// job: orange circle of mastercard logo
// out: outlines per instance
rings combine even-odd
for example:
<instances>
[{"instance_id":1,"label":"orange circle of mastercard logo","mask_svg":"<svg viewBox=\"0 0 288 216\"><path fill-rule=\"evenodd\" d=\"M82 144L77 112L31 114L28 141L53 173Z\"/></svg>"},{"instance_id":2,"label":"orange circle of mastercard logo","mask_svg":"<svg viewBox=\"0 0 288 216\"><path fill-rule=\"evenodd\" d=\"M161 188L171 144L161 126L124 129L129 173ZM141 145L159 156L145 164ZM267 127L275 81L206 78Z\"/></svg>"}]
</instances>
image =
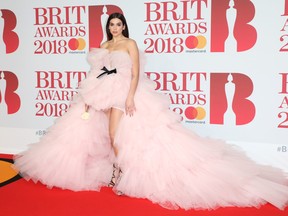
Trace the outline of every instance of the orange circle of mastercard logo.
<instances>
[{"instance_id":1,"label":"orange circle of mastercard logo","mask_svg":"<svg viewBox=\"0 0 288 216\"><path fill-rule=\"evenodd\" d=\"M18 174L19 173L12 168L13 162L13 160L12 159L8 159L0 158L0 187L4 186L17 180L21 178Z\"/></svg>"},{"instance_id":2,"label":"orange circle of mastercard logo","mask_svg":"<svg viewBox=\"0 0 288 216\"><path fill-rule=\"evenodd\" d=\"M200 107L196 107L196 108L192 106L190 106L186 108L184 113L185 113L186 118L190 120L195 120L193 119L199 120L203 120L206 116L206 112L204 108Z\"/></svg>"},{"instance_id":3,"label":"orange circle of mastercard logo","mask_svg":"<svg viewBox=\"0 0 288 216\"><path fill-rule=\"evenodd\" d=\"M197 107L196 110L197 110L197 114L198 114L196 118L198 120L203 120L205 118L206 114L206 113L205 109L201 107Z\"/></svg>"},{"instance_id":4,"label":"orange circle of mastercard logo","mask_svg":"<svg viewBox=\"0 0 288 216\"><path fill-rule=\"evenodd\" d=\"M200 35L198 37L197 35L198 44L196 48L201 49L202 49L206 46L207 42L206 38L204 36Z\"/></svg>"},{"instance_id":5,"label":"orange circle of mastercard logo","mask_svg":"<svg viewBox=\"0 0 288 216\"><path fill-rule=\"evenodd\" d=\"M202 35L196 36L191 35L186 38L185 43L186 47L190 49L195 49L195 48L199 49L203 49L206 46L207 42L206 38L203 36Z\"/></svg>"},{"instance_id":6,"label":"orange circle of mastercard logo","mask_svg":"<svg viewBox=\"0 0 288 216\"><path fill-rule=\"evenodd\" d=\"M86 46L86 41L82 38L77 38L79 39L73 38L71 38L68 43L69 48L74 51L75 50L83 50Z\"/></svg>"}]
</instances>

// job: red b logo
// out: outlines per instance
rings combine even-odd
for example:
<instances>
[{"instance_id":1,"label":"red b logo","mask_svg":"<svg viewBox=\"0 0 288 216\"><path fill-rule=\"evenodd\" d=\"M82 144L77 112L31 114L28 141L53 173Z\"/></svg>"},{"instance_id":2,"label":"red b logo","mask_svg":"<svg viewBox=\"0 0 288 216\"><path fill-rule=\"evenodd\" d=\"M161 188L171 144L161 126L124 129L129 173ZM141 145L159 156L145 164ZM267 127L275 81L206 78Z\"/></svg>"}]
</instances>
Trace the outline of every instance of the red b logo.
<instances>
[{"instance_id":1,"label":"red b logo","mask_svg":"<svg viewBox=\"0 0 288 216\"><path fill-rule=\"evenodd\" d=\"M253 4L250 0L212 0L212 9L211 32L211 52L223 52L231 50L235 52L239 52L248 50L252 48L255 44L257 40L257 31L250 23L253 19L255 15L255 8Z\"/></svg>"},{"instance_id":2,"label":"red b logo","mask_svg":"<svg viewBox=\"0 0 288 216\"><path fill-rule=\"evenodd\" d=\"M15 29L17 21L17 19L15 15L12 11L4 9L3 9L1 10L0 10L0 47L4 45L7 54L12 53L16 51L19 45L19 38L17 34L13 30ZM3 42L1 39L1 38L3 38ZM3 34L3 37L1 37L2 36Z\"/></svg>"},{"instance_id":3,"label":"red b logo","mask_svg":"<svg viewBox=\"0 0 288 216\"><path fill-rule=\"evenodd\" d=\"M0 115L14 114L15 113L19 110L21 102L19 95L15 92L17 90L18 86L18 80L17 76L13 73L9 71L0 71L0 104L1 110Z\"/></svg>"},{"instance_id":4,"label":"red b logo","mask_svg":"<svg viewBox=\"0 0 288 216\"><path fill-rule=\"evenodd\" d=\"M211 84L210 89L211 93L210 104L210 124L223 124L242 125L247 124L253 120L255 116L255 105L248 98L253 92L253 83L251 79L246 75L238 73L226 74L228 73L211 73Z\"/></svg>"}]
</instances>

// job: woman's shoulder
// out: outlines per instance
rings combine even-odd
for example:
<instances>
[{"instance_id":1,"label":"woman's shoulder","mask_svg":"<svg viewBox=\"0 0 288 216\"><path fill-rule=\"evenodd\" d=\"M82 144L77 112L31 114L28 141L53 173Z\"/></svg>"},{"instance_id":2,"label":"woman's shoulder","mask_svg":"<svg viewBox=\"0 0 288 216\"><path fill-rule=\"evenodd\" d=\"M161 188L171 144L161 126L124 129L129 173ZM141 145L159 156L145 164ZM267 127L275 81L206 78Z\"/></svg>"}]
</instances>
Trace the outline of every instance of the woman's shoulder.
<instances>
[{"instance_id":1,"label":"woman's shoulder","mask_svg":"<svg viewBox=\"0 0 288 216\"><path fill-rule=\"evenodd\" d=\"M134 50L136 50L134 49L138 50L138 46L136 41L134 39L128 38L127 42L127 46L128 50L132 50L130 49Z\"/></svg>"},{"instance_id":2,"label":"woman's shoulder","mask_svg":"<svg viewBox=\"0 0 288 216\"><path fill-rule=\"evenodd\" d=\"M127 38L127 41L128 45L132 45L133 46L137 45L137 43L134 39L130 38Z\"/></svg>"}]
</instances>

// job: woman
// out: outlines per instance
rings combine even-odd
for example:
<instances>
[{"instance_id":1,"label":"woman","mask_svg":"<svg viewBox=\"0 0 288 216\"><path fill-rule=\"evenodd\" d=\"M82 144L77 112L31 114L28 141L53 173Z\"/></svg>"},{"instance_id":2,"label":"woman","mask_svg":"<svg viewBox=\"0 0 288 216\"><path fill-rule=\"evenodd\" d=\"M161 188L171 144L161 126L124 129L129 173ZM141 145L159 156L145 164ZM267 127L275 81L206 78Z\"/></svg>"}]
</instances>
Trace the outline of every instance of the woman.
<instances>
[{"instance_id":1,"label":"woman","mask_svg":"<svg viewBox=\"0 0 288 216\"><path fill-rule=\"evenodd\" d=\"M109 122L109 133L112 145L114 150L114 153L117 157L117 148L113 145L117 128L122 116L124 112L129 116L133 116L133 113L135 110L134 96L137 88L139 77L139 53L137 45L135 41L129 38L129 34L128 27L126 23L126 20L122 14L115 13L110 16L107 21L106 29L108 41L101 45L101 48L107 49L110 53L114 51L121 51L129 53L132 61L131 80L130 87L125 103L125 111L123 107L113 107L109 108L106 112L108 116ZM119 176L120 168L115 163L113 166L114 169L112 178L108 186L115 186L116 177L116 171Z\"/></svg>"},{"instance_id":2,"label":"woman","mask_svg":"<svg viewBox=\"0 0 288 216\"><path fill-rule=\"evenodd\" d=\"M92 68L86 79L81 82L78 96L72 103L71 107L65 115L57 120L46 135L35 145L15 159L15 165L22 175L28 179L40 181L50 187L55 186L72 190L99 190L104 186L112 186L114 191L133 197L146 198L167 208L174 209L180 208L187 209L212 209L222 206L259 206L268 202L281 209L286 207L288 200L288 191L287 180L281 170L266 166L258 165L234 147L225 143L200 137L183 127L180 122L180 117L169 109L169 101L165 96L155 92L152 82L143 76L137 45L129 36L127 22L122 14L116 13L110 15L107 22L107 28L108 41L101 45L101 48L92 49L87 58Z\"/></svg>"}]
</instances>

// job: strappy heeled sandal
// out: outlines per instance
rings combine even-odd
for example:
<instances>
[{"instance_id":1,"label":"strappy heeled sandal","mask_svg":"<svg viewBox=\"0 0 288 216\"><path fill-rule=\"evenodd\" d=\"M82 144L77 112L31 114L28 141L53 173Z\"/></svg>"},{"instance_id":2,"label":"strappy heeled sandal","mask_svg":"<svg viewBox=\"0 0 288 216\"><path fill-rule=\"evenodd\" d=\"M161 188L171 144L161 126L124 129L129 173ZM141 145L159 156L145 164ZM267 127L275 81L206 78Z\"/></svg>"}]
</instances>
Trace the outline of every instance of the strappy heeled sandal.
<instances>
[{"instance_id":1,"label":"strappy heeled sandal","mask_svg":"<svg viewBox=\"0 0 288 216\"><path fill-rule=\"evenodd\" d=\"M117 168L116 164L113 164L113 171L111 179L108 185L108 187L114 187L116 183L116 179L117 181L116 177L116 173L118 168Z\"/></svg>"},{"instance_id":2,"label":"strappy heeled sandal","mask_svg":"<svg viewBox=\"0 0 288 216\"><path fill-rule=\"evenodd\" d=\"M121 169L122 168L118 168L118 175L116 179L114 190L113 190L116 195L121 196L125 194L121 191L116 189L118 188L117 187L118 183L122 180L121 179L123 173Z\"/></svg>"}]
</instances>

